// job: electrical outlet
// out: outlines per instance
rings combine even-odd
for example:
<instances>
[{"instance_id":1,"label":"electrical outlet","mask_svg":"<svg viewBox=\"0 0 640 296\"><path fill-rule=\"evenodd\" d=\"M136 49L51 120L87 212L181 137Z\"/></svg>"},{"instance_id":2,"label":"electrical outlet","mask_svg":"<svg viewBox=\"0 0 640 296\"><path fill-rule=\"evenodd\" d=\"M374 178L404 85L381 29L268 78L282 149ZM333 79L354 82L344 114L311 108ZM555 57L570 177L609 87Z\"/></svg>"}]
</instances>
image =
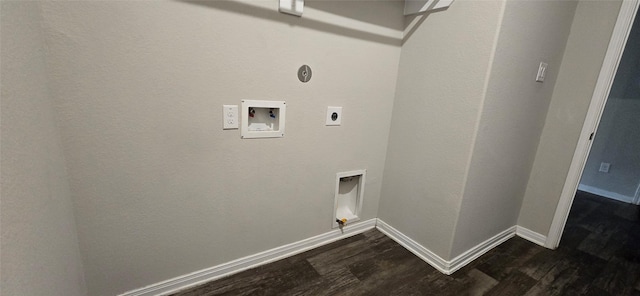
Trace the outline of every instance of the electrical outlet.
<instances>
[{"instance_id":1,"label":"electrical outlet","mask_svg":"<svg viewBox=\"0 0 640 296\"><path fill-rule=\"evenodd\" d=\"M238 105L223 105L223 129L238 129L239 125L238 120Z\"/></svg>"},{"instance_id":2,"label":"electrical outlet","mask_svg":"<svg viewBox=\"0 0 640 296\"><path fill-rule=\"evenodd\" d=\"M610 163L608 163L602 162L600 166L599 171L600 172L608 173L610 168Z\"/></svg>"},{"instance_id":3,"label":"electrical outlet","mask_svg":"<svg viewBox=\"0 0 640 296\"><path fill-rule=\"evenodd\" d=\"M342 113L342 107L337 107L329 106L327 109L326 121L325 125L330 126L337 126L341 125Z\"/></svg>"}]
</instances>

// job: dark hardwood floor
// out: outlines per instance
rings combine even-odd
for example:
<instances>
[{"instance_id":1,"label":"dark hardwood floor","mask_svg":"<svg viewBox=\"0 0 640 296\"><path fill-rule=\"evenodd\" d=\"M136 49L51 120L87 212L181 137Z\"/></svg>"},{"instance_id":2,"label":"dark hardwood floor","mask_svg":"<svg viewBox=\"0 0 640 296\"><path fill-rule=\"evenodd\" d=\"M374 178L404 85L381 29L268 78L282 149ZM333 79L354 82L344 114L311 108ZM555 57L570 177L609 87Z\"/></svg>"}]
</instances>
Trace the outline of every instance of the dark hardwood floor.
<instances>
[{"instance_id":1,"label":"dark hardwood floor","mask_svg":"<svg viewBox=\"0 0 640 296\"><path fill-rule=\"evenodd\" d=\"M600 295L640 295L640 227L638 207L585 193L579 191L574 202L560 246L557 250L549 250L517 237L510 239L450 276L442 274L378 231L373 230L288 258L227 277L173 295L176 296L217 295Z\"/></svg>"}]
</instances>

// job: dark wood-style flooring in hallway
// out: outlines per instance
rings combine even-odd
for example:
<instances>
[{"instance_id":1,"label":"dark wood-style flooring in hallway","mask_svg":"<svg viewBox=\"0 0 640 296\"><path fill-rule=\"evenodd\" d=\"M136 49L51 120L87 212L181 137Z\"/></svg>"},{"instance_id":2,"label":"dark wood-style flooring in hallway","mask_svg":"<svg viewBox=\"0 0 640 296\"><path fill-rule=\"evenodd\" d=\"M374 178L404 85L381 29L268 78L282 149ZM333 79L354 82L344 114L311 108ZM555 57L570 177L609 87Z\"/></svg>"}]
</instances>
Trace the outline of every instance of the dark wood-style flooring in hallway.
<instances>
[{"instance_id":1,"label":"dark wood-style flooring in hallway","mask_svg":"<svg viewBox=\"0 0 640 296\"><path fill-rule=\"evenodd\" d=\"M442 274L375 229L301 254L243 272L174 294L175 296L216 295L600 295L640 295L640 227L638 207L585 193L579 191L574 202L560 246L557 250L549 250L517 237L510 239L450 276Z\"/></svg>"}]
</instances>

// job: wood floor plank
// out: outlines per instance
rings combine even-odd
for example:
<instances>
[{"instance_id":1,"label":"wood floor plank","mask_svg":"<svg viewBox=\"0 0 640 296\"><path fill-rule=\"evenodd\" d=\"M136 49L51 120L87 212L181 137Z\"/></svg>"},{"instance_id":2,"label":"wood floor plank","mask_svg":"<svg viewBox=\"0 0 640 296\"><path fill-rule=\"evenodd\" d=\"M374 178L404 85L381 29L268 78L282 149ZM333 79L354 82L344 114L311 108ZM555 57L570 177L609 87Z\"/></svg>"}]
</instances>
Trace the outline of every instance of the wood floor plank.
<instances>
[{"instance_id":1,"label":"wood floor plank","mask_svg":"<svg viewBox=\"0 0 640 296\"><path fill-rule=\"evenodd\" d=\"M361 282L346 268L340 268L329 273L322 277L317 278L286 291L282 292L281 295L310 296L317 296L344 295L344 291L351 287L358 285Z\"/></svg>"},{"instance_id":2,"label":"wood floor plank","mask_svg":"<svg viewBox=\"0 0 640 296\"><path fill-rule=\"evenodd\" d=\"M529 296L540 295L581 295L587 292L592 282L601 272L606 265L606 261L592 256L588 254L581 254L580 258L577 257L573 254L562 259L542 278L525 294Z\"/></svg>"},{"instance_id":3,"label":"wood floor plank","mask_svg":"<svg viewBox=\"0 0 640 296\"><path fill-rule=\"evenodd\" d=\"M536 284L536 280L523 273L519 271L515 271L485 294L488 295L523 295Z\"/></svg>"},{"instance_id":4,"label":"wood floor plank","mask_svg":"<svg viewBox=\"0 0 640 296\"><path fill-rule=\"evenodd\" d=\"M306 260L285 259L277 262L252 269L182 292L175 294L180 296L221 295L276 295L281 291L290 289L302 283L310 281L321 277L310 264Z\"/></svg>"},{"instance_id":5,"label":"wood floor plank","mask_svg":"<svg viewBox=\"0 0 640 296\"><path fill-rule=\"evenodd\" d=\"M364 260L350 264L349 268L356 277L362 281L366 280L370 277L375 275L379 277L380 275L393 270L399 265L423 265L424 268L431 268L428 265L422 264L421 260L400 246L396 244L399 247L379 253L376 257L369 260Z\"/></svg>"},{"instance_id":6,"label":"wood floor plank","mask_svg":"<svg viewBox=\"0 0 640 296\"><path fill-rule=\"evenodd\" d=\"M476 269L467 272L470 279L470 283L468 288L467 295L471 296L475 296L484 295L499 283L499 281L484 273Z\"/></svg>"},{"instance_id":7,"label":"wood floor plank","mask_svg":"<svg viewBox=\"0 0 640 296\"><path fill-rule=\"evenodd\" d=\"M620 260L615 258L609 262L599 277L595 280L594 284L598 287L608 292L613 295L630 295L635 292L636 294L638 291L635 286L640 279L640 265L631 262Z\"/></svg>"},{"instance_id":8,"label":"wood floor plank","mask_svg":"<svg viewBox=\"0 0 640 296\"><path fill-rule=\"evenodd\" d=\"M551 270L557 265L562 258L564 254L550 250L544 249L539 252L531 258L522 266L518 270L536 280L540 280Z\"/></svg>"},{"instance_id":9,"label":"wood floor plank","mask_svg":"<svg viewBox=\"0 0 640 296\"><path fill-rule=\"evenodd\" d=\"M613 234L609 233L590 233L583 241L578 247L578 250L588 253L592 255L597 256L605 260L609 260L615 251L615 245L609 242Z\"/></svg>"},{"instance_id":10,"label":"wood floor plank","mask_svg":"<svg viewBox=\"0 0 640 296\"><path fill-rule=\"evenodd\" d=\"M576 225L570 224L566 224L565 231L562 237L560 245L557 250L566 250L571 251L576 249L587 237L591 232L584 228Z\"/></svg>"},{"instance_id":11,"label":"wood floor plank","mask_svg":"<svg viewBox=\"0 0 640 296\"><path fill-rule=\"evenodd\" d=\"M362 261L373 258L376 254L370 247L364 239L361 239L340 247L329 250L311 257L307 258L308 262L314 267L319 274L324 275L336 270L347 266L356 262Z\"/></svg>"},{"instance_id":12,"label":"wood floor plank","mask_svg":"<svg viewBox=\"0 0 640 296\"><path fill-rule=\"evenodd\" d=\"M440 295L444 296L465 295L472 285L471 281L467 276L458 278L442 274L437 271L433 271L416 277L412 277L411 280L404 283L399 287L391 291L388 295L398 296L405 295Z\"/></svg>"},{"instance_id":13,"label":"wood floor plank","mask_svg":"<svg viewBox=\"0 0 640 296\"><path fill-rule=\"evenodd\" d=\"M599 288L595 286L591 286L588 291L583 295L586 296L613 296L610 294L606 291Z\"/></svg>"},{"instance_id":14,"label":"wood floor plank","mask_svg":"<svg viewBox=\"0 0 640 296\"><path fill-rule=\"evenodd\" d=\"M351 243L359 241L365 239L364 234L358 234L353 236L339 240L335 242L321 246L317 248L312 249L295 256L306 259L328 251L333 249L340 248Z\"/></svg>"},{"instance_id":15,"label":"wood floor plank","mask_svg":"<svg viewBox=\"0 0 640 296\"><path fill-rule=\"evenodd\" d=\"M597 209L600 203L593 200L582 197L580 201L572 205L569 216L567 220L567 224L575 224L579 223L587 217L594 211Z\"/></svg>"},{"instance_id":16,"label":"wood floor plank","mask_svg":"<svg viewBox=\"0 0 640 296\"><path fill-rule=\"evenodd\" d=\"M344 291L347 295L392 295L400 287L409 282L413 282L426 275L438 273L435 269L399 245L388 238L384 238L385 242L378 245L381 246L388 246L381 249L374 258L353 263L349 267L350 271L361 281L360 285Z\"/></svg>"},{"instance_id":17,"label":"wood floor plank","mask_svg":"<svg viewBox=\"0 0 640 296\"><path fill-rule=\"evenodd\" d=\"M504 243L505 246L500 248L495 248L495 255L491 256L488 260L478 265L477 269L497 280L500 281L507 277L512 271L521 267L532 258L543 250L543 249L536 245L521 238L517 237Z\"/></svg>"},{"instance_id":18,"label":"wood floor plank","mask_svg":"<svg viewBox=\"0 0 640 296\"><path fill-rule=\"evenodd\" d=\"M636 206L637 207L622 206L617 209L613 214L620 218L635 222L640 220L640 214L639 216L640 207Z\"/></svg>"}]
</instances>

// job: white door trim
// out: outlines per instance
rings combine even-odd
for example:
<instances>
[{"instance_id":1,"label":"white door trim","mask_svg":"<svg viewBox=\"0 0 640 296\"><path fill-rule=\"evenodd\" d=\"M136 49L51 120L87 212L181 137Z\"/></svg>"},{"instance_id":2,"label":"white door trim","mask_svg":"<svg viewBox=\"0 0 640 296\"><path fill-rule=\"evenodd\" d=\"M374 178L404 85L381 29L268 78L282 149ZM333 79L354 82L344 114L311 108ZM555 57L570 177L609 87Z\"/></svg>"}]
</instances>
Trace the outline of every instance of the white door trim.
<instances>
[{"instance_id":1,"label":"white door trim","mask_svg":"<svg viewBox=\"0 0 640 296\"><path fill-rule=\"evenodd\" d=\"M614 79L630 31L640 2L640 0L624 0L621 7L613 32L598 79L580 136L561 195L544 247L554 249L558 247L569 213L592 143L589 136L596 131Z\"/></svg>"},{"instance_id":2,"label":"white door trim","mask_svg":"<svg viewBox=\"0 0 640 296\"><path fill-rule=\"evenodd\" d=\"M632 203L636 205L640 205L640 183L639 183L635 193L635 195Z\"/></svg>"}]
</instances>

